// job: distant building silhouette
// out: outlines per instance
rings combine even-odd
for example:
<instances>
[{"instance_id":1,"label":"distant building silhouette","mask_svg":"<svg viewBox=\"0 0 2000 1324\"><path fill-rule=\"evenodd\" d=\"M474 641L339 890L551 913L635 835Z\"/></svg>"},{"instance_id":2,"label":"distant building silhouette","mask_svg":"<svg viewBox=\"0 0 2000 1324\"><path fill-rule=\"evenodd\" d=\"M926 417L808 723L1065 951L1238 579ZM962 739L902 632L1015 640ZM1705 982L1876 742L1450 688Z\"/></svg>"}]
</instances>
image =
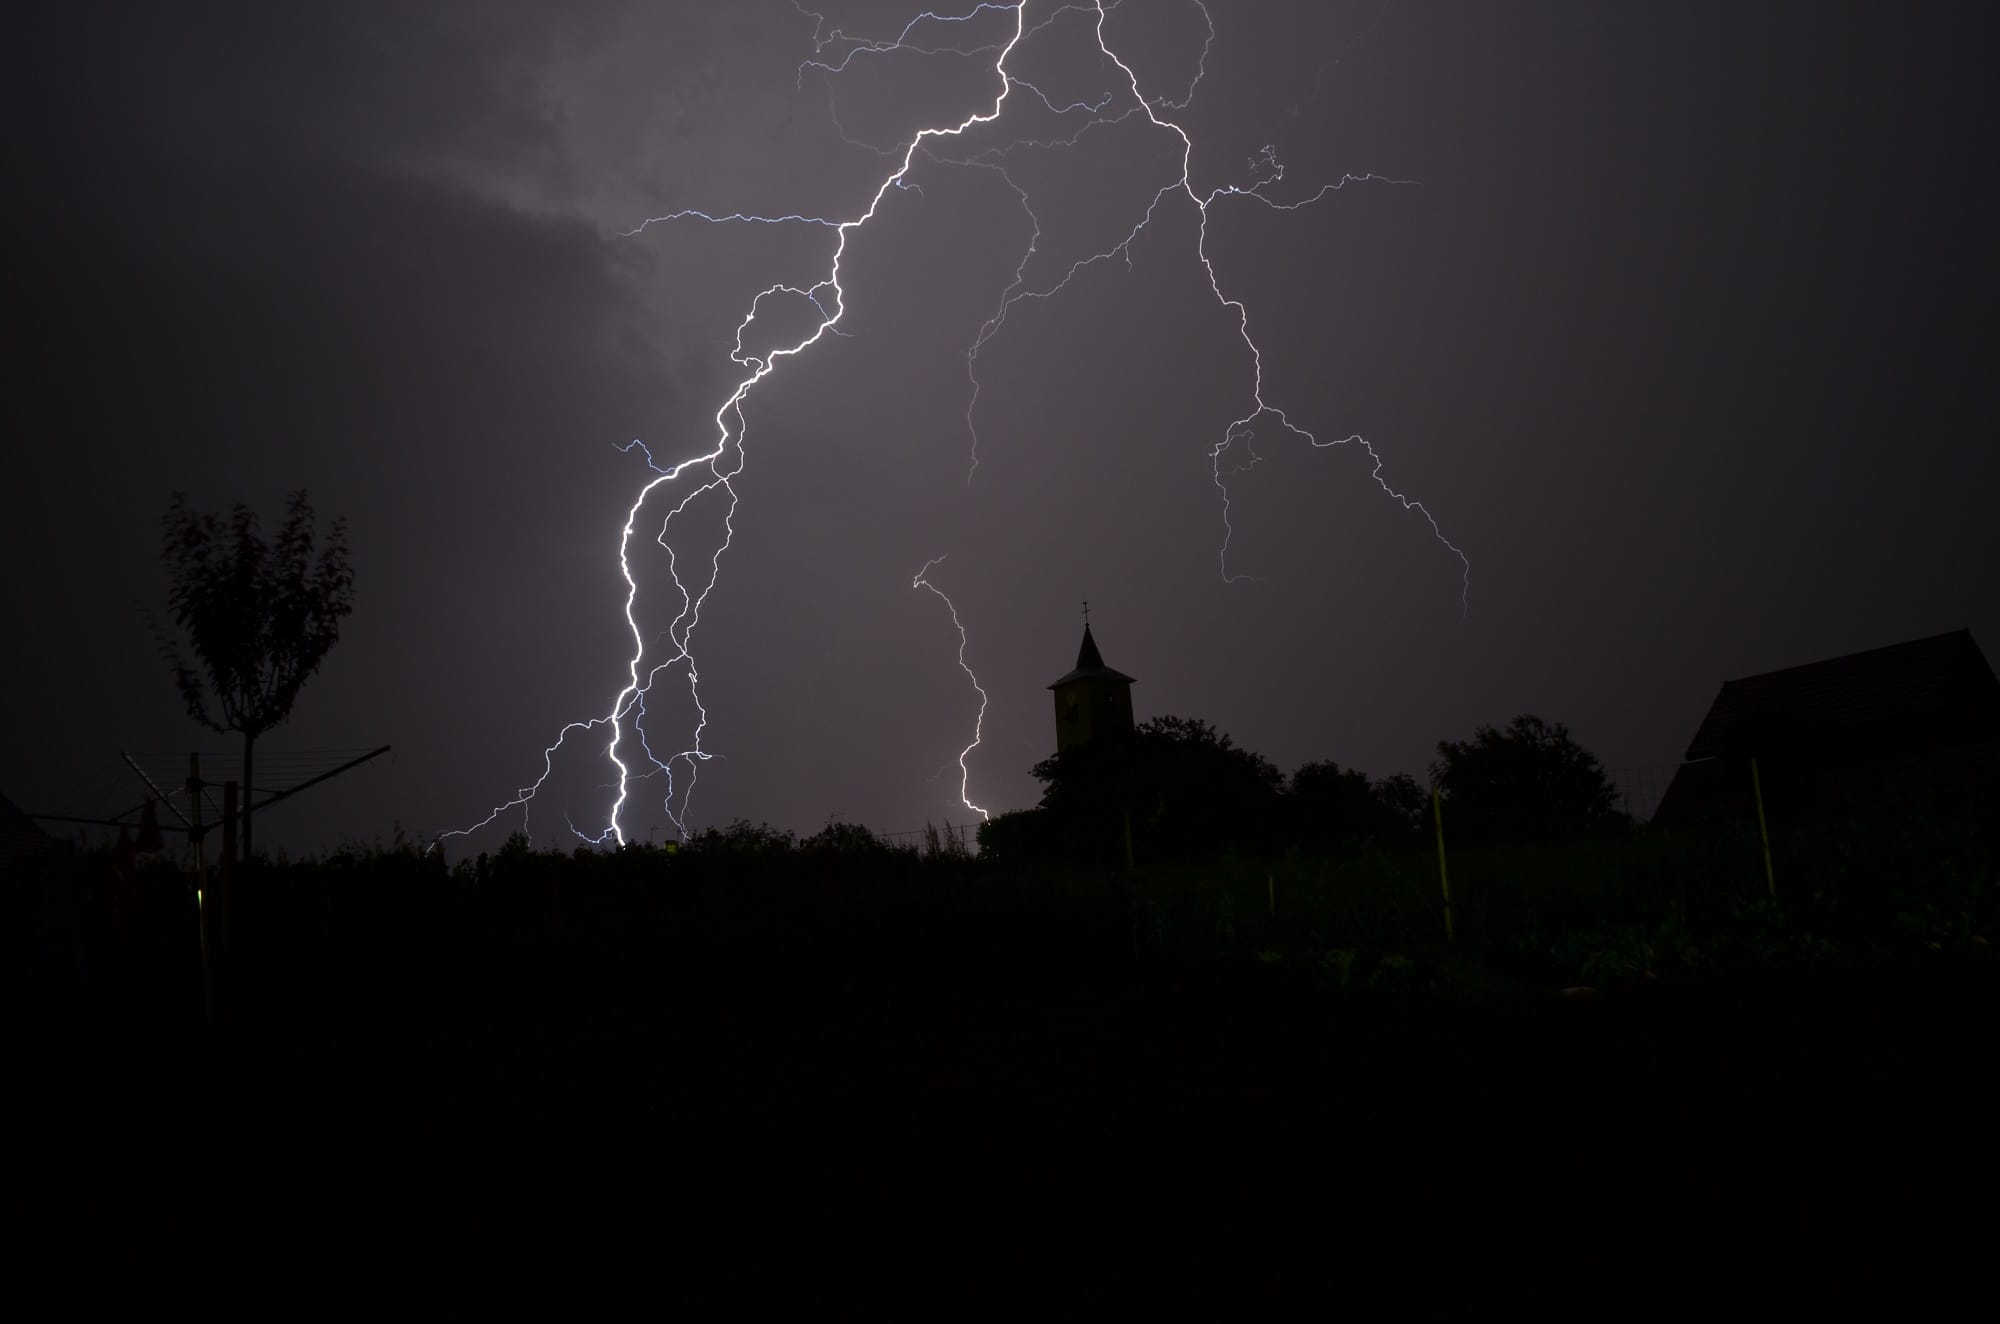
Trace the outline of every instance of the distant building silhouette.
<instances>
[{"instance_id":1,"label":"distant building silhouette","mask_svg":"<svg viewBox=\"0 0 2000 1324\"><path fill-rule=\"evenodd\" d=\"M31 1016L47 1015L51 997L59 998L89 978L80 890L64 873L71 847L46 833L6 797L0 795L0 905L4 905L10 921L4 936L4 963L13 969Z\"/></svg>"},{"instance_id":2,"label":"distant building silhouette","mask_svg":"<svg viewBox=\"0 0 2000 1324\"><path fill-rule=\"evenodd\" d=\"M1086 620L1078 661L1072 670L1048 686L1054 694L1058 754L1091 742L1112 743L1132 734L1133 728L1130 688L1135 679L1105 665Z\"/></svg>"},{"instance_id":3,"label":"distant building silhouette","mask_svg":"<svg viewBox=\"0 0 2000 1324\"><path fill-rule=\"evenodd\" d=\"M12 876L43 865L56 855L60 848L59 843L45 832L4 796L0 796L0 875Z\"/></svg>"},{"instance_id":4,"label":"distant building silhouette","mask_svg":"<svg viewBox=\"0 0 2000 1324\"><path fill-rule=\"evenodd\" d=\"M1766 803L1772 814L1796 820L1875 816L1927 806L1952 814L1987 813L2000 798L2000 682L1966 629L1726 682L1700 726L1652 821L1673 827L1720 816L1744 820L1755 813L1748 761L1755 757Z\"/></svg>"}]
</instances>

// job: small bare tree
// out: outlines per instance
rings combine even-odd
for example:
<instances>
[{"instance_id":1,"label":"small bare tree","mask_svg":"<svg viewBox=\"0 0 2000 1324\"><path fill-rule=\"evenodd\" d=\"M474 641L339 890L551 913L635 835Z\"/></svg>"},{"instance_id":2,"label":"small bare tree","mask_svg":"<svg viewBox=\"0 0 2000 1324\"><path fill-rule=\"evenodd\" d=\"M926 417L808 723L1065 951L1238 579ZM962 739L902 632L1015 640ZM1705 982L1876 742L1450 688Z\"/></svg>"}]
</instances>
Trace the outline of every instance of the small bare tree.
<instances>
[{"instance_id":1,"label":"small bare tree","mask_svg":"<svg viewBox=\"0 0 2000 1324\"><path fill-rule=\"evenodd\" d=\"M171 576L170 610L201 668L191 666L178 641L161 636L161 644L190 717L213 731L242 734L244 744L243 859L249 861L252 849L251 805L255 743L261 735L286 720L303 686L338 639L339 621L351 612L352 577L344 520L334 520L323 545L316 548L315 514L303 490L290 493L284 524L272 543L261 538L257 513L238 502L227 517L190 510L183 493L175 493L163 520L163 556Z\"/></svg>"}]
</instances>

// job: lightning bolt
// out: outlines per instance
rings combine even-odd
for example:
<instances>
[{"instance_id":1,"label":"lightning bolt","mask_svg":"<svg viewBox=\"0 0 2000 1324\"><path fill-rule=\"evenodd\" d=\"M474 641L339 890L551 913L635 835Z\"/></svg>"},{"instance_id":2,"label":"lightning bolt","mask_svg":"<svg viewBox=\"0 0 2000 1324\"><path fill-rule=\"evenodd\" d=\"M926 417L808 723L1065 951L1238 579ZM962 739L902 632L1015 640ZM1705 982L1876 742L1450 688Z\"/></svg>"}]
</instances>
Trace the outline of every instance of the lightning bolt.
<instances>
[{"instance_id":1,"label":"lightning bolt","mask_svg":"<svg viewBox=\"0 0 2000 1324\"><path fill-rule=\"evenodd\" d=\"M979 697L979 708L975 720L973 739L958 755L958 765L961 770L961 801L969 809L979 814L983 821L991 818L989 812L969 799L969 770L967 759L979 745L983 736L983 722L988 706L988 696L966 660L967 632L951 599L927 578L933 567L943 562L947 558L941 555L926 562L912 579L912 589L926 589L940 599L945 605L959 639L957 662Z\"/></svg>"},{"instance_id":2,"label":"lightning bolt","mask_svg":"<svg viewBox=\"0 0 2000 1324\"><path fill-rule=\"evenodd\" d=\"M977 373L978 352L1000 331L1014 305L1025 300L1049 300L1062 292L1082 270L1117 257L1132 267L1131 246L1150 225L1161 202L1174 193L1183 194L1198 212L1196 254L1216 302L1234 317L1239 337L1252 357L1251 410L1230 423L1210 452L1212 478L1221 499L1223 537L1217 554L1220 573L1227 583L1252 578L1231 571L1228 556L1234 533L1227 474L1247 470L1258 461L1253 449L1251 462L1225 472L1222 457L1240 443L1248 448L1254 423L1268 415L1285 431L1319 449L1352 444L1365 451L1373 463L1370 476L1385 493L1426 520L1435 538L1455 555L1462 565L1461 612L1469 612L1470 562L1464 551L1449 540L1428 508L1391 486L1382 475L1384 461L1373 445L1360 435L1323 439L1292 421L1288 413L1265 399L1262 350L1250 333L1247 305L1225 293L1208 248L1209 208L1224 198L1247 198L1275 211L1297 211L1353 184L1372 182L1399 185L1415 183L1370 173L1344 175L1294 202L1275 201L1265 190L1283 181L1285 170L1272 145L1266 145L1249 163L1259 174L1248 187L1225 183L1203 196L1192 183L1193 140L1180 123L1162 116L1161 111L1179 111L1190 105L1206 72L1206 61L1216 34L1205 0L1191 0L1203 15L1207 33L1195 76L1183 96L1149 98L1141 91L1137 74L1109 43L1103 27L1114 5L1064 6L1094 10L1096 47L1122 74L1133 104L1117 120L1143 113L1154 127L1172 132L1181 143L1180 174L1157 191L1142 217L1116 246L1076 261L1053 285L1041 290L1021 290L1025 271L1041 239L1040 223L1028 209L1035 231L995 314L983 324L966 354L967 374L973 387L965 415L971 442L968 482L978 467L978 435L973 418L981 388ZM1068 139L1018 142L998 151L1072 146L1093 127L1115 121L1097 119ZM1003 170L1002 174L1027 209L1028 196ZM992 154L965 163L992 164Z\"/></svg>"},{"instance_id":3,"label":"lightning bolt","mask_svg":"<svg viewBox=\"0 0 2000 1324\"><path fill-rule=\"evenodd\" d=\"M715 412L713 443L698 453L663 467L638 439L620 450L641 452L651 474L629 506L618 539L618 569L625 586L622 612L632 646L622 684L600 715L565 725L545 750L541 775L473 825L440 834L438 841L478 831L518 808L525 832L531 803L552 774L556 756L571 739L604 732L603 754L615 770L615 794L603 828L593 834L569 824L579 839L597 844L627 844L621 818L636 782L664 778L663 810L683 837L700 766L716 756L703 743L708 724L694 648L695 631L732 540L746 450L745 401L778 367L840 330L848 306L841 271L851 237L877 216L892 192L922 195L909 176L918 159L992 171L1009 187L1029 221L1030 235L1008 285L966 351L970 483L979 465L975 414L980 395L978 356L1022 302L1053 300L1086 269L1117 258L1132 267L1132 245L1171 196L1182 196L1199 212L1195 252L1218 306L1232 318L1253 367L1247 412L1230 423L1208 453L1222 508L1221 575L1230 583L1247 577L1230 570L1231 508L1227 478L1256 464L1255 426L1266 420L1317 449L1355 444L1373 460L1371 476L1384 492L1428 521L1433 534L1463 565L1461 607L1469 608L1470 563L1425 506L1388 485L1381 455L1359 435L1322 439L1265 398L1262 355L1244 302L1227 294L1207 246L1210 208L1227 199L1248 199L1276 211L1297 211L1358 182L1410 183L1372 174L1345 175L1292 202L1272 196L1286 174L1272 146L1251 159L1251 182L1198 191L1192 181L1193 139L1171 115L1187 109L1202 84L1216 29L1205 0L1192 0L1208 29L1194 75L1181 96L1149 95L1104 31L1120 0L1057 4L1030 27L1027 0L1006 4L984 0L959 13L923 11L888 40L850 36L795 0L797 12L814 21L813 56L798 67L834 79L860 58L897 54L989 60L998 86L989 105L955 123L923 127L894 149L856 143L894 162L859 215L841 220L804 212L767 215L685 208L643 219L625 237L681 223L825 229L834 239L825 273L809 284L777 282L756 293L738 326L729 359L744 370ZM1123 239L1107 250L1076 260L1050 285L1029 289L1028 275L1044 236L1029 195L1006 169L1017 153L1073 148L1089 133L1141 117L1180 141L1179 174L1161 185ZM1084 18L1098 52L1121 76L1100 95L1063 101L1008 71L1008 59L1029 39L1051 30L1068 14ZM649 639L634 613L640 589L631 554L647 510L687 477L687 491L660 514L651 540L661 547L680 606L669 627ZM998 121L1016 88L1056 118L1087 117L1081 126L1064 136L1020 139L957 157L942 148ZM663 676L679 668L697 716L685 746L660 756L645 730L646 698ZM717 492L722 502L722 536L690 584L669 536L677 517ZM967 631L952 600L928 578L939 557L925 563L911 583L943 600L959 638L958 662L981 699L971 742L959 753L962 803L985 818L989 813L969 799L969 758L980 745L989 697L966 661ZM791 343L752 353L744 339L771 300L811 309L812 329ZM963 30L986 15L1012 17L1006 37L967 46L919 43L920 32ZM1240 446L1249 459L1225 468L1224 457Z\"/></svg>"}]
</instances>

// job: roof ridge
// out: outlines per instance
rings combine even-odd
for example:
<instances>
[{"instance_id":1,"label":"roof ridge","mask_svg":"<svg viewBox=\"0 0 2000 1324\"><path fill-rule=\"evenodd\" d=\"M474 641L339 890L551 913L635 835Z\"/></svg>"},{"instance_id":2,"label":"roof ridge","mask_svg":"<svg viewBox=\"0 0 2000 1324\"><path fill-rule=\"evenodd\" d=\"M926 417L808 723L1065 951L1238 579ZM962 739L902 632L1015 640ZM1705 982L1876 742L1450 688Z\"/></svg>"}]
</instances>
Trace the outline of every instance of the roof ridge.
<instances>
[{"instance_id":1,"label":"roof ridge","mask_svg":"<svg viewBox=\"0 0 2000 1324\"><path fill-rule=\"evenodd\" d=\"M1969 628L1727 680L1720 688L1699 725L1685 755L1691 760L1710 756L1758 731L1769 731L1773 722L1797 728L1858 730L1886 722L1935 722L1941 715L1962 708L1969 713L2000 713L2000 683L1970 633Z\"/></svg>"},{"instance_id":2,"label":"roof ridge","mask_svg":"<svg viewBox=\"0 0 2000 1324\"><path fill-rule=\"evenodd\" d=\"M1957 630L1846 653L1733 678L1724 682L1724 686L1848 662L1897 651L1914 651L1925 646L1936 646L1963 638L1977 652L1976 642L1972 641L1969 627Z\"/></svg>"}]
</instances>

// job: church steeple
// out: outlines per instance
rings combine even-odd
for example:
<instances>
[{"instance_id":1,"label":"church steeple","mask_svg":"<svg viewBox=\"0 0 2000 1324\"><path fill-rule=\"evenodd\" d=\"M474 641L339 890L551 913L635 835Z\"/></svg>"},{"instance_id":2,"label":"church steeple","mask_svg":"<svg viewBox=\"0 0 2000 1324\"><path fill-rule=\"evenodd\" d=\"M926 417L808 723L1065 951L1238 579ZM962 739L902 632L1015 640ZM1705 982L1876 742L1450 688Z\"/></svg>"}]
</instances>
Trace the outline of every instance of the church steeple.
<instances>
[{"instance_id":1,"label":"church steeple","mask_svg":"<svg viewBox=\"0 0 2000 1324\"><path fill-rule=\"evenodd\" d=\"M1133 725L1129 690L1135 679L1105 665L1086 618L1084 632L1075 668L1047 687L1054 692L1058 753L1088 742L1118 740L1131 733Z\"/></svg>"}]
</instances>

